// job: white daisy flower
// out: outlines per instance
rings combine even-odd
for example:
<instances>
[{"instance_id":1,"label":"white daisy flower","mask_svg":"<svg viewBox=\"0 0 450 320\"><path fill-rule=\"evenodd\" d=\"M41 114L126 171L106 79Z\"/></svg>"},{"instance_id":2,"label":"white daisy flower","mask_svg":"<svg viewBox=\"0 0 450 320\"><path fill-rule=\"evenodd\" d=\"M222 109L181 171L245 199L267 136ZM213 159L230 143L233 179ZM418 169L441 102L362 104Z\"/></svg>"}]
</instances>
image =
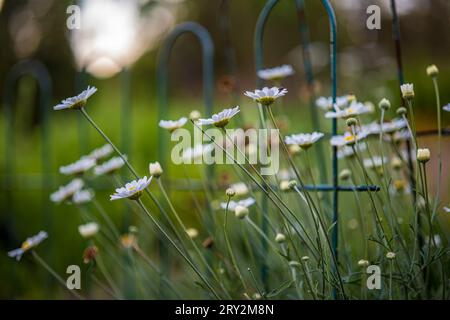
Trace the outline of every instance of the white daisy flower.
<instances>
[{"instance_id":1,"label":"white daisy flower","mask_svg":"<svg viewBox=\"0 0 450 320\"><path fill-rule=\"evenodd\" d=\"M94 94L97 90L95 87L92 87L88 86L88 88L76 96L68 98L64 100L59 104L53 107L53 110L75 109L79 109L83 108L86 104L87 103L87 99Z\"/></svg>"},{"instance_id":2,"label":"white daisy flower","mask_svg":"<svg viewBox=\"0 0 450 320\"><path fill-rule=\"evenodd\" d=\"M201 159L204 155L209 153L214 149L214 145L212 144L198 144L193 148L188 148L184 150L182 154L183 162L188 164L196 160Z\"/></svg>"},{"instance_id":3,"label":"white daisy flower","mask_svg":"<svg viewBox=\"0 0 450 320\"><path fill-rule=\"evenodd\" d=\"M66 166L62 166L58 169L61 174L67 175L80 174L85 172L92 168L96 165L96 161L94 158L84 157L73 163Z\"/></svg>"},{"instance_id":4,"label":"white daisy flower","mask_svg":"<svg viewBox=\"0 0 450 320\"><path fill-rule=\"evenodd\" d=\"M13 250L8 252L8 256L12 258L14 258L18 261L20 260L23 254L29 250L34 248L47 238L48 238L48 234L44 231L40 231L38 234L28 238L23 242L20 248Z\"/></svg>"},{"instance_id":5,"label":"white daisy flower","mask_svg":"<svg viewBox=\"0 0 450 320\"><path fill-rule=\"evenodd\" d=\"M232 184L228 187L231 188L235 191L235 195L238 196L243 196L248 194L249 192L249 190L246 184L242 182L239 182Z\"/></svg>"},{"instance_id":6,"label":"white daisy flower","mask_svg":"<svg viewBox=\"0 0 450 320\"><path fill-rule=\"evenodd\" d=\"M146 176L138 180L134 180L126 184L125 187L117 188L115 193L114 194L110 196L110 200L116 200L120 199L129 198L133 200L137 200L142 194L143 192L149 185L151 182L152 178L151 176L148 180Z\"/></svg>"},{"instance_id":7,"label":"white daisy flower","mask_svg":"<svg viewBox=\"0 0 450 320\"><path fill-rule=\"evenodd\" d=\"M72 202L76 204L81 204L89 202L94 198L94 192L91 190L85 189L87 190L80 190L75 193L72 197Z\"/></svg>"},{"instance_id":8,"label":"white daisy flower","mask_svg":"<svg viewBox=\"0 0 450 320\"><path fill-rule=\"evenodd\" d=\"M331 145L333 146L342 147L348 145L352 145L356 143L358 141L365 138L368 134L364 132L360 132L356 134L356 136L351 133L347 131L342 135L333 136L330 140Z\"/></svg>"},{"instance_id":9,"label":"white daisy flower","mask_svg":"<svg viewBox=\"0 0 450 320\"><path fill-rule=\"evenodd\" d=\"M238 201L230 201L228 205L228 209L231 211L233 211L235 210L237 206L241 206L247 208L256 203L254 199L250 197L250 198L245 199ZM225 210L227 206L227 202L221 202L220 207Z\"/></svg>"},{"instance_id":10,"label":"white daisy flower","mask_svg":"<svg viewBox=\"0 0 450 320\"><path fill-rule=\"evenodd\" d=\"M277 67L260 70L257 73L258 77L264 80L270 80L274 81L283 79L286 77L294 74L294 71L291 65L285 65L287 64L280 66Z\"/></svg>"},{"instance_id":11,"label":"white daisy flower","mask_svg":"<svg viewBox=\"0 0 450 320\"><path fill-rule=\"evenodd\" d=\"M80 234L83 238L90 238L97 234L100 228L98 224L94 222L89 222L91 223L88 223L81 225L78 226L78 230Z\"/></svg>"},{"instance_id":12,"label":"white daisy flower","mask_svg":"<svg viewBox=\"0 0 450 320\"><path fill-rule=\"evenodd\" d=\"M110 144L106 144L101 147L93 150L87 157L92 158L96 160L99 160L107 157L114 151L111 145Z\"/></svg>"},{"instance_id":13,"label":"white daisy flower","mask_svg":"<svg viewBox=\"0 0 450 320\"><path fill-rule=\"evenodd\" d=\"M186 124L187 120L187 118L185 117L183 117L177 120L160 120L159 125L161 128L166 129L170 132L172 132L182 127Z\"/></svg>"},{"instance_id":14,"label":"white daisy flower","mask_svg":"<svg viewBox=\"0 0 450 320\"><path fill-rule=\"evenodd\" d=\"M340 159L350 157L354 155L354 148L350 147L351 146L344 145L337 150L337 158ZM364 144L359 144L355 146L356 151L359 152L363 151L366 149L366 145Z\"/></svg>"},{"instance_id":15,"label":"white daisy flower","mask_svg":"<svg viewBox=\"0 0 450 320\"><path fill-rule=\"evenodd\" d=\"M288 145L297 145L304 149L307 149L324 136L324 134L319 132L312 132L314 133L300 134L296 134L288 136L285 139L285 143Z\"/></svg>"},{"instance_id":16,"label":"white daisy flower","mask_svg":"<svg viewBox=\"0 0 450 320\"><path fill-rule=\"evenodd\" d=\"M59 203L71 197L84 186L84 184L83 180L82 180L78 178L74 179L66 185L64 186L60 186L58 190L50 195L50 198L52 202Z\"/></svg>"},{"instance_id":17,"label":"white daisy flower","mask_svg":"<svg viewBox=\"0 0 450 320\"><path fill-rule=\"evenodd\" d=\"M264 106L269 106L273 104L276 99L283 96L288 92L287 89L283 88L273 87L271 88L265 87L261 90L256 89L254 92L247 91L243 94L251 98L256 102Z\"/></svg>"},{"instance_id":18,"label":"white daisy flower","mask_svg":"<svg viewBox=\"0 0 450 320\"><path fill-rule=\"evenodd\" d=\"M123 159L120 157L114 157L109 160L105 162L100 165L97 165L94 169L94 174L97 176L105 174L107 174L115 172L121 168L125 163Z\"/></svg>"},{"instance_id":19,"label":"white daisy flower","mask_svg":"<svg viewBox=\"0 0 450 320\"><path fill-rule=\"evenodd\" d=\"M375 156L371 158L365 158L363 161L364 167L369 168L367 169L379 168L381 167L383 163L388 163L388 161L387 157L384 157L384 158L377 156Z\"/></svg>"},{"instance_id":20,"label":"white daisy flower","mask_svg":"<svg viewBox=\"0 0 450 320\"><path fill-rule=\"evenodd\" d=\"M443 110L447 112L450 112L450 103L442 107Z\"/></svg>"},{"instance_id":21,"label":"white daisy flower","mask_svg":"<svg viewBox=\"0 0 450 320\"><path fill-rule=\"evenodd\" d=\"M236 107L228 109L224 109L224 110L217 114L213 114L211 118L205 119L199 119L197 122L198 125L211 125L211 124L217 127L222 128L226 126L229 123L230 119L240 112L239 107L240 106L236 106Z\"/></svg>"},{"instance_id":22,"label":"white daisy flower","mask_svg":"<svg viewBox=\"0 0 450 320\"><path fill-rule=\"evenodd\" d=\"M353 101L347 108L341 109L337 107L335 111L330 111L326 113L325 114L325 118L347 118L356 116L362 114L366 113L370 113L373 109L367 105L360 102Z\"/></svg>"},{"instance_id":23,"label":"white daisy flower","mask_svg":"<svg viewBox=\"0 0 450 320\"><path fill-rule=\"evenodd\" d=\"M400 90L401 88L402 95L404 99L409 99L414 98L414 88L413 84L410 84L409 83L401 85Z\"/></svg>"},{"instance_id":24,"label":"white daisy flower","mask_svg":"<svg viewBox=\"0 0 450 320\"><path fill-rule=\"evenodd\" d=\"M332 97L320 97L316 99L316 106L323 110L324 111L328 111L333 110L333 106ZM348 106L349 101L355 96L351 95L343 95L345 96L340 96L336 98L336 103L335 105L340 109L342 109Z\"/></svg>"}]
</instances>

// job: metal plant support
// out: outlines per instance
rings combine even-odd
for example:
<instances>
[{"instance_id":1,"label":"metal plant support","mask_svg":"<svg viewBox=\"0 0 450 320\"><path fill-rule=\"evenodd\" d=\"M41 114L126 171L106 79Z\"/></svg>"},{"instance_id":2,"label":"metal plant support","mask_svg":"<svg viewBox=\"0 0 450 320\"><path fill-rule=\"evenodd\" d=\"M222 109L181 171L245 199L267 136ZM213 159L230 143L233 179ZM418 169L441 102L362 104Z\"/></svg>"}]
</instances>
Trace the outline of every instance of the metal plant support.
<instances>
[{"instance_id":1,"label":"metal plant support","mask_svg":"<svg viewBox=\"0 0 450 320\"><path fill-rule=\"evenodd\" d=\"M168 36L162 46L159 55L159 59L157 67L157 82L158 116L158 121L162 119L167 119L169 107L168 106L168 70L170 54L178 38L183 34L190 33L196 36L200 43L202 51L203 81L203 91L205 110L205 116L208 117L212 115L213 105L214 75L213 65L214 47L210 36L207 30L202 26L193 22L188 22L177 25L174 29ZM164 141L168 139L162 139L165 133L160 127L159 129L158 150L160 162L165 170L167 169L167 152ZM207 178L212 177L212 167L207 172Z\"/></svg>"},{"instance_id":2,"label":"metal plant support","mask_svg":"<svg viewBox=\"0 0 450 320\"><path fill-rule=\"evenodd\" d=\"M37 83L39 95L38 114L38 118L41 124L40 128L41 142L41 163L42 169L41 184L44 208L44 225L47 231L51 232L51 225L53 209L48 200L48 194L45 192L53 187L53 181L51 173L52 169L49 118L51 110L52 84L51 78L48 70L40 61L34 60L24 60L14 65L9 71L6 76L3 97L3 102L6 122L5 129L5 148L4 152L5 162L4 180L5 200L5 224L7 227L7 244L9 248L19 241L16 236L14 206L13 192L16 190L17 183L16 160L15 150L16 143L14 125L14 95L16 86L19 80L25 76L31 76ZM15 277L15 272L13 272L12 277Z\"/></svg>"},{"instance_id":3,"label":"metal plant support","mask_svg":"<svg viewBox=\"0 0 450 320\"><path fill-rule=\"evenodd\" d=\"M305 189L313 191L328 191L332 192L332 211L333 209L332 220L333 229L332 238L332 242L334 254L338 257L338 192L347 191L371 192L380 190L378 186L340 186L338 182L338 171L337 148L333 146L332 153L332 182L330 185L324 184L312 186L306 186ZM327 0L322 0L322 4L326 10L329 19L330 29L330 50L332 95L333 103L336 103L337 89L337 74L336 70L337 64L337 28L335 14L331 3ZM257 23L255 34L254 42L256 70L260 70L264 68L263 38L265 26L270 13L279 2L279 0L268 0L260 13ZM309 41L306 23L302 12L304 9L304 4L302 0L296 0L295 2L299 18L301 38L304 52L303 56L308 83L311 87L314 80L312 70L309 59L309 50L308 45ZM337 135L337 122L334 118L331 123L332 127L332 135ZM313 115L313 120L314 130L319 130L318 125L317 117ZM263 81L259 79L257 83L259 87L263 85ZM317 111L312 108L312 114Z\"/></svg>"}]
</instances>

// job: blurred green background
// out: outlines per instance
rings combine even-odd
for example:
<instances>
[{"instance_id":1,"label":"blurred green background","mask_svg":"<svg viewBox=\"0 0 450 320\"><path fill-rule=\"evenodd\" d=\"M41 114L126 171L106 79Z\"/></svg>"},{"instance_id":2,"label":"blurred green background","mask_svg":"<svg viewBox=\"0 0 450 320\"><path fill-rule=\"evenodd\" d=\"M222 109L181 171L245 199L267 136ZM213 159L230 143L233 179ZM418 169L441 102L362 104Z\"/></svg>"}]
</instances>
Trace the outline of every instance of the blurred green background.
<instances>
[{"instance_id":1,"label":"blurred green background","mask_svg":"<svg viewBox=\"0 0 450 320\"><path fill-rule=\"evenodd\" d=\"M79 214L74 206L49 204L49 194L68 179L57 174L59 166L71 163L94 148L103 145L101 138L74 112L50 112L50 151L45 157L51 172L42 172L39 103L39 94L35 81L29 77L22 77L12 91L5 90L5 80L12 66L24 59L36 59L43 63L51 76L53 92L48 109L66 97L75 95L82 85L95 85L99 90L88 103L89 113L112 139L124 149L141 175L147 174L147 162L158 160L157 144L156 81L155 74L158 50L161 42L174 25L186 21L197 21L210 32L215 48L214 111L239 103L248 122L256 121L257 115L252 102L241 95L244 90L254 89L256 81L254 62L253 39L256 20L265 2L261 0L229 0L91 1L81 2L82 13L89 8L94 11L82 19L80 31L70 31L66 26L66 8L76 2L49 0L0 0L0 86L3 96L0 112L1 147L0 170L0 298L63 298L67 294L30 260L25 258L19 263L7 257L6 252L19 246L24 239L42 229L50 231L50 238L44 242L39 250L49 263L62 275L69 264L81 264L81 257L85 244L78 234ZM338 94L354 93L360 100L377 102L383 97L388 97L396 108L400 104L389 0L334 0L338 23ZM450 103L450 55L450 2L446 0L398 0L402 39L403 60L406 82L414 82L416 94L415 105L419 130L436 128L435 101L431 80L425 75L425 68L432 63L439 67L442 105ZM292 64L297 73L282 84L290 90L283 110L289 116L288 133L312 130L294 1L281 0L268 21L264 40L265 66ZM187 35L178 40L171 55L169 75L170 119L185 116L193 109L203 110L200 46L193 36ZM306 12L310 33L314 75L316 79L317 95L329 95L328 21L319 1L306 1ZM118 225L123 225L123 204L108 204L108 196L114 188L105 181L100 181L97 195ZM8 139L4 105L5 95L14 96L14 144ZM374 3L381 7L381 30L367 30L366 25L366 7ZM185 193L175 193L176 205L189 222L191 209ZM444 138L444 201L448 204L448 138ZM6 152L14 152L15 173L6 171ZM435 137L427 137L420 141L435 151L436 145ZM234 54L235 68L230 68L226 53L230 48ZM171 166L171 177L180 176L180 169ZM448 127L449 113L443 115L443 127ZM48 181L48 190L42 190L42 180L45 176ZM322 120L322 130L329 132L329 123ZM432 160L429 171L434 175L436 163ZM7 206L7 191L12 195L13 202ZM223 28L223 21L229 21L229 31ZM7 177L13 178L12 185L6 185ZM395 117L395 108L391 109L389 118ZM122 110L125 105L128 111L125 117ZM123 170L125 180L131 177ZM229 79L234 85L230 93ZM227 168L219 168L219 176Z\"/></svg>"}]
</instances>

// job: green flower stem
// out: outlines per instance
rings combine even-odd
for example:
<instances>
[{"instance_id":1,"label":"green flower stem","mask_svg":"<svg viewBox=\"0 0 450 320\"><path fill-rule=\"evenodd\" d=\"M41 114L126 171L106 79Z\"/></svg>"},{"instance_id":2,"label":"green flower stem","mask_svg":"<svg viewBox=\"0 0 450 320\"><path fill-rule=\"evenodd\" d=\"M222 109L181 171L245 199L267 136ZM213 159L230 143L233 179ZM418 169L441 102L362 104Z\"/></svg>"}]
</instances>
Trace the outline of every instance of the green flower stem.
<instances>
[{"instance_id":1,"label":"green flower stem","mask_svg":"<svg viewBox=\"0 0 450 320\"><path fill-rule=\"evenodd\" d=\"M138 199L136 201L142 209L152 221L157 228L159 232L161 232L170 243L176 250L180 255L189 265L193 270L199 277L208 288L215 297L216 299L220 299L220 297L206 278L205 278L194 264L178 246L171 238L167 233L143 204L142 200Z\"/></svg>"},{"instance_id":2,"label":"green flower stem","mask_svg":"<svg viewBox=\"0 0 450 320\"><path fill-rule=\"evenodd\" d=\"M389 262L389 300L392 300L392 284L393 268L393 264L392 260L390 261Z\"/></svg>"},{"instance_id":3,"label":"green flower stem","mask_svg":"<svg viewBox=\"0 0 450 320\"><path fill-rule=\"evenodd\" d=\"M242 283L243 287L248 294L250 292L244 279L241 273L234 254L232 248L228 235L227 230L227 226L228 210L229 204L231 197L228 197L228 199L225 211L225 215L223 225L224 236L228 252L234 268L239 278Z\"/></svg>"},{"instance_id":4,"label":"green flower stem","mask_svg":"<svg viewBox=\"0 0 450 320\"><path fill-rule=\"evenodd\" d=\"M262 186L255 178L242 164L238 163L230 153L214 140L202 129L194 122L192 121L193 124L202 131L203 134L209 139L217 146L222 149L229 158L244 171L249 178L258 186L273 204L277 207L284 219L286 219L296 232L311 252L312 255L315 256L315 252L310 248L311 244L304 240L302 235L297 228L295 224L292 223L292 221L288 220L285 212L280 206L280 204L296 219L300 226L305 232L305 236L311 241L302 224L295 215L285 203L281 200L273 189L267 184L267 189ZM250 165L250 166L264 182L264 180L257 170L254 166ZM271 195L273 194L280 203L278 203ZM268 192L271 191L271 193Z\"/></svg>"},{"instance_id":5,"label":"green flower stem","mask_svg":"<svg viewBox=\"0 0 450 320\"><path fill-rule=\"evenodd\" d=\"M139 246L134 246L133 248L138 254L150 267L154 272L158 274L158 275L165 284L170 288L172 292L176 295L177 299L182 299L178 292L175 288L171 281L166 277L156 265L145 253Z\"/></svg>"},{"instance_id":6,"label":"green flower stem","mask_svg":"<svg viewBox=\"0 0 450 320\"><path fill-rule=\"evenodd\" d=\"M214 271L206 260L204 256L200 250L196 242L191 238L187 235L186 231L187 229L176 210L173 205L170 199L160 178L156 178L157 181L162 194L168 204L178 223L182 229L182 233L184 234L184 238L188 240L191 244L195 250L197 254L210 273L212 274L214 278L217 283L221 284L221 282L217 276ZM225 288L223 288L225 292L226 292Z\"/></svg>"},{"instance_id":7,"label":"green flower stem","mask_svg":"<svg viewBox=\"0 0 450 320\"><path fill-rule=\"evenodd\" d=\"M119 289L115 283L111 275L108 270L108 268L106 268L101 257L102 256L97 256L96 259L96 263L99 269L105 278L111 288L120 299L123 299L121 291Z\"/></svg>"},{"instance_id":8,"label":"green flower stem","mask_svg":"<svg viewBox=\"0 0 450 320\"><path fill-rule=\"evenodd\" d=\"M79 109L83 115L88 121L104 139L115 151L124 162L130 171L135 177L137 179L141 178L140 177L132 166L127 159L109 138L94 121L88 114L84 108ZM155 196L147 189L144 190L158 208L161 213L165 216L169 223L171 223L170 219L168 218L167 213L164 209L159 203Z\"/></svg>"},{"instance_id":9,"label":"green flower stem","mask_svg":"<svg viewBox=\"0 0 450 320\"><path fill-rule=\"evenodd\" d=\"M56 272L33 250L31 250L31 253L34 259L46 269L61 285L67 289L66 283ZM70 293L80 300L85 300L85 298L79 294L74 290L69 290Z\"/></svg>"},{"instance_id":10,"label":"green flower stem","mask_svg":"<svg viewBox=\"0 0 450 320\"><path fill-rule=\"evenodd\" d=\"M433 77L433 83L436 99L437 123L438 121L438 173L436 185L436 194L434 199L435 203L433 207L433 212L432 217L435 218L437 210L439 206L440 192L441 183L442 169L442 132L441 113L440 98L438 82L437 77Z\"/></svg>"},{"instance_id":11,"label":"green flower stem","mask_svg":"<svg viewBox=\"0 0 450 320\"><path fill-rule=\"evenodd\" d=\"M117 228L109 216L101 205L97 200L93 199L93 201L92 201L94 205L100 213L102 217L105 221L108 226L116 239L120 239L120 235L118 230Z\"/></svg>"}]
</instances>

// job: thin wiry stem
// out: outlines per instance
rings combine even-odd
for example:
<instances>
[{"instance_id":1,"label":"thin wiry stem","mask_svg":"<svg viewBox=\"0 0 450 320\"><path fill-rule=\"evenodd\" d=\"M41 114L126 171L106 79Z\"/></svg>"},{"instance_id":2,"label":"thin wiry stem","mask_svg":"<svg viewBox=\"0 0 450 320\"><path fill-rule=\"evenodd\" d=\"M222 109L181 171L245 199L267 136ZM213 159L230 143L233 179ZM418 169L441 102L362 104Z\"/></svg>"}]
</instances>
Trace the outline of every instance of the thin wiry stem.
<instances>
[{"instance_id":1,"label":"thin wiry stem","mask_svg":"<svg viewBox=\"0 0 450 320\"><path fill-rule=\"evenodd\" d=\"M215 297L220 300L220 297L206 278L205 278L194 264L185 254L171 238L148 210L140 199L137 199L137 202L142 209L152 221L158 229L170 243L176 250L180 255L189 265L204 283Z\"/></svg>"},{"instance_id":2,"label":"thin wiry stem","mask_svg":"<svg viewBox=\"0 0 450 320\"><path fill-rule=\"evenodd\" d=\"M32 249L31 253L35 260L39 263L65 288L68 289L66 283L53 269L33 250ZM80 300L85 300L85 298L73 290L69 290L70 293Z\"/></svg>"}]
</instances>

